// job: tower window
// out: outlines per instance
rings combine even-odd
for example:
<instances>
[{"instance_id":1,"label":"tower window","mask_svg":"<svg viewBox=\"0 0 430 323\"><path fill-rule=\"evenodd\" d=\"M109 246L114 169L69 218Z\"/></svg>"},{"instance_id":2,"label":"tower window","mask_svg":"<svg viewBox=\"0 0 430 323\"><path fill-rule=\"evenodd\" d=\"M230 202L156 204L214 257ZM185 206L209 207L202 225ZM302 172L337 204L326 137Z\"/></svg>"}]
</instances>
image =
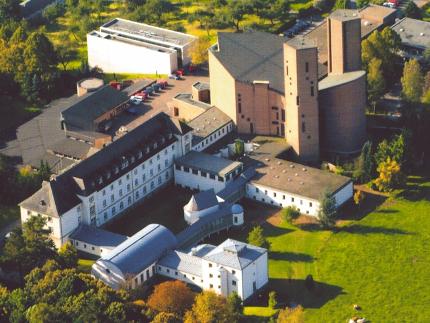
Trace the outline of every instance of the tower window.
<instances>
[{"instance_id":1,"label":"tower window","mask_svg":"<svg viewBox=\"0 0 430 323\"><path fill-rule=\"evenodd\" d=\"M286 73L288 77L289 74L289 69L287 64L286 69Z\"/></svg>"},{"instance_id":2,"label":"tower window","mask_svg":"<svg viewBox=\"0 0 430 323\"><path fill-rule=\"evenodd\" d=\"M314 96L314 86L311 86L310 88L311 96Z\"/></svg>"},{"instance_id":3,"label":"tower window","mask_svg":"<svg viewBox=\"0 0 430 323\"><path fill-rule=\"evenodd\" d=\"M305 126L305 122L302 122L302 132L305 132L306 130Z\"/></svg>"},{"instance_id":4,"label":"tower window","mask_svg":"<svg viewBox=\"0 0 430 323\"><path fill-rule=\"evenodd\" d=\"M307 61L305 64L305 72L308 73L309 71L309 64Z\"/></svg>"},{"instance_id":5,"label":"tower window","mask_svg":"<svg viewBox=\"0 0 430 323\"><path fill-rule=\"evenodd\" d=\"M242 111L241 106L241 102L238 102L238 112L241 113Z\"/></svg>"},{"instance_id":6,"label":"tower window","mask_svg":"<svg viewBox=\"0 0 430 323\"><path fill-rule=\"evenodd\" d=\"M300 101L299 96L296 96L296 104L299 105Z\"/></svg>"}]
</instances>

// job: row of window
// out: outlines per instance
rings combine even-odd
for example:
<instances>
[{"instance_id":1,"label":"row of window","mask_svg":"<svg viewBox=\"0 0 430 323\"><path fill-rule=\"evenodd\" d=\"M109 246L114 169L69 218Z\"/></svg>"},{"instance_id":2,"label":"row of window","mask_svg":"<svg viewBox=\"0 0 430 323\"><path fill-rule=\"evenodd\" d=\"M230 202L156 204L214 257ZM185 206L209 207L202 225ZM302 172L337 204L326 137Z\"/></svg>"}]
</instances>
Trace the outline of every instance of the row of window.
<instances>
[{"instance_id":1,"label":"row of window","mask_svg":"<svg viewBox=\"0 0 430 323\"><path fill-rule=\"evenodd\" d=\"M257 186L255 189L256 194L257 193L261 192L260 191L260 190ZM268 190L264 190L264 194L267 195L269 195ZM277 198L277 193L275 192L273 192L273 197ZM300 199L299 201L300 205L303 205L303 200ZM291 202L295 202L295 198L293 197L291 197ZM285 200L286 200L286 195L282 195L282 199ZM312 207L313 205L313 203L311 202L309 202L309 207Z\"/></svg>"},{"instance_id":2,"label":"row of window","mask_svg":"<svg viewBox=\"0 0 430 323\"><path fill-rule=\"evenodd\" d=\"M212 134L204 140L199 144L198 148L202 148L202 149L206 146L210 145L217 137L219 137L223 136L226 132L226 128L224 126L223 128ZM232 126L231 122L228 126L228 131L230 131L232 130Z\"/></svg>"},{"instance_id":3,"label":"row of window","mask_svg":"<svg viewBox=\"0 0 430 323\"><path fill-rule=\"evenodd\" d=\"M202 171L192 168L183 166L176 164L175 167L176 170L182 171L187 173L191 173L194 175L200 175L201 177L208 178L208 177L211 179L216 180L216 179L221 182L227 181L230 179L231 175L232 174L227 174L225 178L215 175Z\"/></svg>"}]
</instances>

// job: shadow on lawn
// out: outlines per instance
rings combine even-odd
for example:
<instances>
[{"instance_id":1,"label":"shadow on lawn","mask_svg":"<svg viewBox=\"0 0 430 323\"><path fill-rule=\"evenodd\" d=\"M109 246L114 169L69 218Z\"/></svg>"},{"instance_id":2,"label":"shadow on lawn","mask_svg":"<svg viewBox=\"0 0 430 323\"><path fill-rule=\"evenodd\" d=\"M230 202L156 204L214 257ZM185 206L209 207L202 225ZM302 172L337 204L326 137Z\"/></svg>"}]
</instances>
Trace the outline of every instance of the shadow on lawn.
<instances>
[{"instance_id":1,"label":"shadow on lawn","mask_svg":"<svg viewBox=\"0 0 430 323\"><path fill-rule=\"evenodd\" d=\"M384 203L387 197L383 195L365 191L365 199L363 203L358 207L351 201L342 206L338 211L339 215L338 219L345 220L360 220L366 216L370 213L376 211L378 207Z\"/></svg>"},{"instance_id":2,"label":"shadow on lawn","mask_svg":"<svg viewBox=\"0 0 430 323\"><path fill-rule=\"evenodd\" d=\"M283 235L294 231L294 230L287 228L276 226L270 223L266 222L262 224L262 227L264 231L264 235L267 237L275 237Z\"/></svg>"},{"instance_id":3,"label":"shadow on lawn","mask_svg":"<svg viewBox=\"0 0 430 323\"><path fill-rule=\"evenodd\" d=\"M339 229L338 232L345 232L355 234L380 234L395 235L393 234L402 235L410 235L414 233L409 232L399 229L393 228L377 227L369 226L358 224L352 224L354 225L344 227Z\"/></svg>"},{"instance_id":4,"label":"shadow on lawn","mask_svg":"<svg viewBox=\"0 0 430 323\"><path fill-rule=\"evenodd\" d=\"M314 258L310 255L302 253L284 252L270 251L269 256L270 260L283 260L291 262L313 262Z\"/></svg>"},{"instance_id":5,"label":"shadow on lawn","mask_svg":"<svg viewBox=\"0 0 430 323\"><path fill-rule=\"evenodd\" d=\"M430 187L417 184L413 184L409 183L405 189L397 195L399 197L413 202L425 199L430 202Z\"/></svg>"},{"instance_id":6,"label":"shadow on lawn","mask_svg":"<svg viewBox=\"0 0 430 323\"><path fill-rule=\"evenodd\" d=\"M267 306L268 294L271 291L276 291L279 307L284 307L293 302L301 305L306 308L320 308L329 301L344 293L342 288L338 286L326 284L321 282L314 281L314 287L310 290L305 287L305 280L293 279L270 279L267 287L261 293L257 293L246 305L255 306Z\"/></svg>"}]
</instances>

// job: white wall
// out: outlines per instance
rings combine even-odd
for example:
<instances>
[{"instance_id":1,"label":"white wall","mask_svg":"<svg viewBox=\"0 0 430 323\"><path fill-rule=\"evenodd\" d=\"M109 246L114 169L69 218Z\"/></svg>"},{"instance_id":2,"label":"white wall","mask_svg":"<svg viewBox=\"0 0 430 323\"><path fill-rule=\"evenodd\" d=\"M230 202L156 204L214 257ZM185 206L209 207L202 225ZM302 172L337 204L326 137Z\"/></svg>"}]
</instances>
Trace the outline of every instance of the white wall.
<instances>
[{"instance_id":1,"label":"white wall","mask_svg":"<svg viewBox=\"0 0 430 323\"><path fill-rule=\"evenodd\" d=\"M353 197L353 182L351 181L344 187L334 194L334 195L336 202L336 206L340 206L346 202Z\"/></svg>"},{"instance_id":2,"label":"white wall","mask_svg":"<svg viewBox=\"0 0 430 323\"><path fill-rule=\"evenodd\" d=\"M215 179L210 178L210 174L206 173L206 177L202 177L200 169L197 175L193 174L189 168L189 172L185 172L183 167L181 166L181 170L178 170L176 164L174 172L174 176L176 185L180 185L180 186L198 190L203 190L214 189L215 193L217 193L226 187L225 178L223 182L218 180L218 176L215 176Z\"/></svg>"},{"instance_id":3,"label":"white wall","mask_svg":"<svg viewBox=\"0 0 430 323\"><path fill-rule=\"evenodd\" d=\"M211 145L227 135L229 133L233 131L233 123L231 122L214 132L209 135L203 140L198 144L194 146L193 147L192 149L196 151L202 151L211 146Z\"/></svg>"},{"instance_id":4,"label":"white wall","mask_svg":"<svg viewBox=\"0 0 430 323\"><path fill-rule=\"evenodd\" d=\"M102 38L91 33L87 35L88 59L88 63L91 69L97 66L107 73L129 73L170 74L177 69L177 51L171 52L161 47L149 48L128 42Z\"/></svg>"},{"instance_id":5,"label":"white wall","mask_svg":"<svg viewBox=\"0 0 430 323\"><path fill-rule=\"evenodd\" d=\"M293 194L284 191L278 190L264 186L252 182L248 182L246 186L246 196L251 199L252 199L271 205L283 208L290 206L295 206L299 209L301 213L313 216L317 216L319 208L319 204L318 200L316 200Z\"/></svg>"},{"instance_id":6,"label":"white wall","mask_svg":"<svg viewBox=\"0 0 430 323\"><path fill-rule=\"evenodd\" d=\"M242 292L242 297L244 300L252 296L254 292L253 285L254 281L256 284L256 290L261 288L268 283L268 263L267 252L266 252L256 260L243 269Z\"/></svg>"},{"instance_id":7,"label":"white wall","mask_svg":"<svg viewBox=\"0 0 430 323\"><path fill-rule=\"evenodd\" d=\"M174 279L176 279L184 282L188 284L192 284L197 286L203 289L203 284L202 280L203 278L197 275L184 271L177 270L172 268L170 268L163 266L157 265L157 273L160 275Z\"/></svg>"}]
</instances>

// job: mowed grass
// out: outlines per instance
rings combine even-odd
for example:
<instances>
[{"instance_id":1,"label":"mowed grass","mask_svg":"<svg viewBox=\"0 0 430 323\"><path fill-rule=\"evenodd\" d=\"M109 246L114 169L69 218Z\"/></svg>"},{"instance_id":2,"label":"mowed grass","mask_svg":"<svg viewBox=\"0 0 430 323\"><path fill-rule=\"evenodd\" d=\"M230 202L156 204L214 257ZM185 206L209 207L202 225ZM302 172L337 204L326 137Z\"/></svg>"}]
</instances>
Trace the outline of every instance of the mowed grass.
<instances>
[{"instance_id":1,"label":"mowed grass","mask_svg":"<svg viewBox=\"0 0 430 323\"><path fill-rule=\"evenodd\" d=\"M354 315L365 317L373 322L430 322L430 254L430 182L418 177L410 178L408 189L394 198L389 199L373 212L360 220L347 222L336 232L314 230L305 231L290 225L281 223L279 217L272 217L263 224L264 231L271 245L269 257L269 273L270 279L269 290L275 290L278 295L278 301L284 306L291 302L302 304L305 308L306 322L345 322ZM245 313L253 319L267 317L271 310L266 307L266 298L264 297L245 309ZM312 275L316 283L315 289L309 292L305 287L304 280L308 274ZM353 304L357 304L363 309L358 312L353 309Z\"/></svg>"}]
</instances>

